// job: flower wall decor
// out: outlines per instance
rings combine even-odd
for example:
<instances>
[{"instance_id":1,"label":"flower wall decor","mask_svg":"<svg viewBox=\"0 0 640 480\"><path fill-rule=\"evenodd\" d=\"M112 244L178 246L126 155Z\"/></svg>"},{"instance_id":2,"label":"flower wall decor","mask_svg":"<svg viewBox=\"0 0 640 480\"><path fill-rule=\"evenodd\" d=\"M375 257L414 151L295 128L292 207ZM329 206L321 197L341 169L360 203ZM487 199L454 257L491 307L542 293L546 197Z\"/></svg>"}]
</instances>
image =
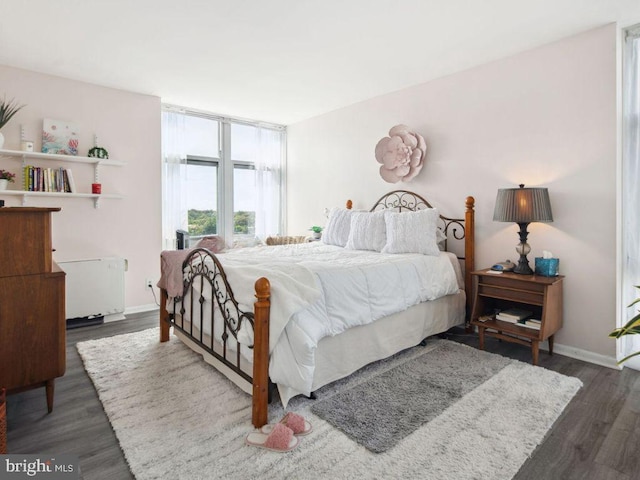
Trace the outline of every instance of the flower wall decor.
<instances>
[{"instance_id":1,"label":"flower wall decor","mask_svg":"<svg viewBox=\"0 0 640 480\"><path fill-rule=\"evenodd\" d=\"M382 138L377 144L375 148L375 157L378 163L382 164L380 168L380 176L387 182L392 183L396 183L400 181L407 182L413 179L422 169L426 152L426 144L423 137L415 132L411 131L409 127L405 125L397 125L389 130L389 137Z\"/></svg>"}]
</instances>

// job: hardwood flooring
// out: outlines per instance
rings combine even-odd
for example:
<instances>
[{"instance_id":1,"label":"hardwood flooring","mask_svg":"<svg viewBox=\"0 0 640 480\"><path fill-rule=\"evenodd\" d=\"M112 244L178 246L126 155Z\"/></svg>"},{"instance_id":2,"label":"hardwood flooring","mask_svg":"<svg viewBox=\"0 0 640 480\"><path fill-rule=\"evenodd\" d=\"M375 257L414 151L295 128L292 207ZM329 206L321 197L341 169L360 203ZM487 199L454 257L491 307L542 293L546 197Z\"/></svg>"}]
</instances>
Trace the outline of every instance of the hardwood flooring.
<instances>
[{"instance_id":1,"label":"hardwood flooring","mask_svg":"<svg viewBox=\"0 0 640 480\"><path fill-rule=\"evenodd\" d=\"M539 366L580 378L585 385L564 411L543 442L516 475L515 480L582 479L613 480L640 480L640 372L628 369L617 371L555 354L551 356L541 351ZM57 379L53 414L47 414L44 389L36 389L7 397L8 453L71 453L79 456L83 478L87 480L102 479L124 480L133 478L94 388L84 369L74 344L80 341L142 330L157 325L157 313L128 318L127 320L67 331L67 369L64 377ZM485 350L527 362L531 360L529 348L488 338ZM477 335L466 335L463 330L454 330L447 335L449 339L477 347Z\"/></svg>"}]
</instances>

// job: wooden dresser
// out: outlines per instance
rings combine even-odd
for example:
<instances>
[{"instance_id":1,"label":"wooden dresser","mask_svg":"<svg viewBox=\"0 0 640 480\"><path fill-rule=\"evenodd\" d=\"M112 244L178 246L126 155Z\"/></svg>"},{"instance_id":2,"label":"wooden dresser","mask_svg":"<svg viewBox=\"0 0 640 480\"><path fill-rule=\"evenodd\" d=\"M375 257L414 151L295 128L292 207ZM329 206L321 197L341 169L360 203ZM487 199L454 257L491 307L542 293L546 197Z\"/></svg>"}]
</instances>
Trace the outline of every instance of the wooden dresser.
<instances>
[{"instance_id":1,"label":"wooden dresser","mask_svg":"<svg viewBox=\"0 0 640 480\"><path fill-rule=\"evenodd\" d=\"M48 411L53 410L54 380L64 374L66 366L65 274L52 260L51 213L60 211L60 208L2 207L0 211L0 388L6 387L8 394L45 385Z\"/></svg>"}]
</instances>

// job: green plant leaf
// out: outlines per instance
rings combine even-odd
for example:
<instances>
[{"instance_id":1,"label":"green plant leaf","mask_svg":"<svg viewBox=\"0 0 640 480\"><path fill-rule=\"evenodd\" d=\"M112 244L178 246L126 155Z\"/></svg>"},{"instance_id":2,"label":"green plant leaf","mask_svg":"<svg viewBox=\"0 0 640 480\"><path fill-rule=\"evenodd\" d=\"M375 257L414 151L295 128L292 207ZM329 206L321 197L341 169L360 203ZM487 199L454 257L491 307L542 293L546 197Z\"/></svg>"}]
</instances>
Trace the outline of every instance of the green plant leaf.
<instances>
[{"instance_id":1,"label":"green plant leaf","mask_svg":"<svg viewBox=\"0 0 640 480\"><path fill-rule=\"evenodd\" d=\"M637 326L640 326L640 313L636 315L625 324L622 328L626 330Z\"/></svg>"},{"instance_id":2,"label":"green plant leaf","mask_svg":"<svg viewBox=\"0 0 640 480\"><path fill-rule=\"evenodd\" d=\"M623 363L633 357L640 355L640 351L638 351L628 356L617 362L618 366L619 365Z\"/></svg>"},{"instance_id":3,"label":"green plant leaf","mask_svg":"<svg viewBox=\"0 0 640 480\"><path fill-rule=\"evenodd\" d=\"M4 97L0 104L0 129L21 109L26 105L20 105L13 99L7 102Z\"/></svg>"}]
</instances>

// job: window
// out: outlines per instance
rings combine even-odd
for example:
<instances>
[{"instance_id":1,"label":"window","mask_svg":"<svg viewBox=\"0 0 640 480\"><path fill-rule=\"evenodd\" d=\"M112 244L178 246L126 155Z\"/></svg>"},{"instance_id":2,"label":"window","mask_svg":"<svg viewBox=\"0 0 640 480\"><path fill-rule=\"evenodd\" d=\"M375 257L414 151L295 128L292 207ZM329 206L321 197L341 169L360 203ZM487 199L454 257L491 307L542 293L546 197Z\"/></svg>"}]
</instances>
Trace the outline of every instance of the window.
<instances>
[{"instance_id":1,"label":"window","mask_svg":"<svg viewBox=\"0 0 640 480\"><path fill-rule=\"evenodd\" d=\"M163 229L166 248L172 248L176 229L188 230L193 242L206 235L222 235L229 246L252 246L265 236L282 233L282 221L283 165L285 133L284 127L254 123L190 112L167 109L163 113L163 148L164 168Z\"/></svg>"},{"instance_id":2,"label":"window","mask_svg":"<svg viewBox=\"0 0 640 480\"><path fill-rule=\"evenodd\" d=\"M207 235L215 235L219 234L217 222L218 210L217 205L218 163L210 160L187 156L187 190L188 194L187 199L187 222L189 235L195 240Z\"/></svg>"},{"instance_id":3,"label":"window","mask_svg":"<svg viewBox=\"0 0 640 480\"><path fill-rule=\"evenodd\" d=\"M621 284L622 316L618 321L618 326L624 325L637 314L637 304L632 308L627 307L638 295L638 289L634 286L640 284L640 217L638 213L640 202L640 191L637 187L637 182L640 175L640 24L623 31L623 76L622 163L621 221L622 229L622 280ZM618 344L618 360L640 350L640 335L628 335L621 338ZM640 356L636 356L623 364L640 371Z\"/></svg>"}]
</instances>

